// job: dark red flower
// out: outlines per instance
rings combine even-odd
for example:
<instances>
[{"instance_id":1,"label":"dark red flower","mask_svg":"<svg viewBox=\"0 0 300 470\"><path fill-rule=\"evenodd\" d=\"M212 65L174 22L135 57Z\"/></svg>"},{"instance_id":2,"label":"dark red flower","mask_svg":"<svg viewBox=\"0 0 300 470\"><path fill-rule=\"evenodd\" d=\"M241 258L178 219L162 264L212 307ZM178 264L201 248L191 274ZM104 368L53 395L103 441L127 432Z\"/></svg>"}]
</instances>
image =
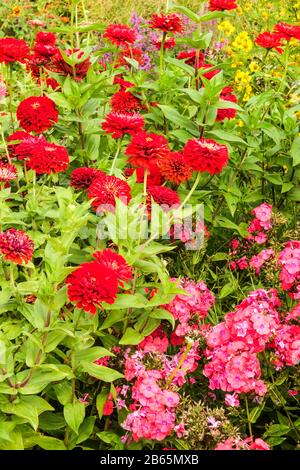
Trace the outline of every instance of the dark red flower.
<instances>
[{"instance_id":1,"label":"dark red flower","mask_svg":"<svg viewBox=\"0 0 300 470\"><path fill-rule=\"evenodd\" d=\"M158 29L166 33L181 33L183 30L183 24L181 19L179 15L175 13L165 15L163 14L157 15L159 14L153 14L149 26L153 29Z\"/></svg>"},{"instance_id":2,"label":"dark red flower","mask_svg":"<svg viewBox=\"0 0 300 470\"><path fill-rule=\"evenodd\" d=\"M183 151L186 163L191 166L193 170L203 172L207 171L212 175L219 174L228 161L229 157L226 145L220 144L213 140L203 138L198 140L196 139L189 140L185 145Z\"/></svg>"},{"instance_id":3,"label":"dark red flower","mask_svg":"<svg viewBox=\"0 0 300 470\"><path fill-rule=\"evenodd\" d=\"M141 132L134 136L131 142L128 146L125 153L129 156L127 161L134 166L139 167L150 170L153 166L157 164L158 160L162 159L168 155L170 151L168 143L164 136L153 133Z\"/></svg>"},{"instance_id":4,"label":"dark red flower","mask_svg":"<svg viewBox=\"0 0 300 470\"><path fill-rule=\"evenodd\" d=\"M103 416L109 416L113 413L114 405L112 400L107 400L104 405L103 408Z\"/></svg>"},{"instance_id":5,"label":"dark red flower","mask_svg":"<svg viewBox=\"0 0 300 470\"><path fill-rule=\"evenodd\" d=\"M161 185L164 181L164 179L157 165L152 165L148 171L147 180L147 185L151 186L154 185ZM145 174L144 168L139 167L137 168L131 168L127 167L129 168L125 168L125 176L127 177L131 176L135 171L136 175L136 182L139 183L143 183Z\"/></svg>"},{"instance_id":6,"label":"dark red flower","mask_svg":"<svg viewBox=\"0 0 300 470\"><path fill-rule=\"evenodd\" d=\"M236 0L209 0L209 10L211 11L215 11L232 10L237 8L238 6L236 2Z\"/></svg>"},{"instance_id":7,"label":"dark red flower","mask_svg":"<svg viewBox=\"0 0 300 470\"><path fill-rule=\"evenodd\" d=\"M110 249L105 249L102 251L96 251L93 255L94 259L102 265L106 267L111 269L115 274L121 286L123 285L122 281L128 281L133 278L132 271L131 267L129 266L124 258Z\"/></svg>"},{"instance_id":8,"label":"dark red flower","mask_svg":"<svg viewBox=\"0 0 300 470\"><path fill-rule=\"evenodd\" d=\"M103 35L103 37L107 38L110 42L118 46L123 45L129 44L133 44L135 42L136 38L136 34L133 28L131 28L127 25L123 24L110 24L106 29Z\"/></svg>"},{"instance_id":9,"label":"dark red flower","mask_svg":"<svg viewBox=\"0 0 300 470\"><path fill-rule=\"evenodd\" d=\"M5 163L1 161L0 164L0 182L8 182L12 180L16 179L17 175L17 169L14 165L7 163Z\"/></svg>"},{"instance_id":10,"label":"dark red flower","mask_svg":"<svg viewBox=\"0 0 300 470\"><path fill-rule=\"evenodd\" d=\"M177 59L184 60L187 64L195 67L196 65L196 58L198 52L198 67L203 63L204 59L204 55L203 53L196 50L196 49L192 49L190 50L182 51L177 54Z\"/></svg>"},{"instance_id":11,"label":"dark red flower","mask_svg":"<svg viewBox=\"0 0 300 470\"><path fill-rule=\"evenodd\" d=\"M97 261L93 261L81 265L67 277L66 282L68 286L67 289L69 300L76 303L77 307L82 309L92 314L96 314L96 307L102 307L102 302L113 304L116 298L118 287L118 281L114 272L105 266L101 265Z\"/></svg>"},{"instance_id":12,"label":"dark red flower","mask_svg":"<svg viewBox=\"0 0 300 470\"><path fill-rule=\"evenodd\" d=\"M121 90L113 95L111 99L111 103L112 111L116 113L133 113L141 109L142 108L141 101L137 98L131 93L122 89Z\"/></svg>"},{"instance_id":13,"label":"dark red flower","mask_svg":"<svg viewBox=\"0 0 300 470\"><path fill-rule=\"evenodd\" d=\"M133 135L143 130L144 124L144 117L136 113L131 114L125 113L120 113L112 112L107 114L103 123L102 124L102 129L108 134L112 134L113 139L120 138L127 134Z\"/></svg>"},{"instance_id":14,"label":"dark red flower","mask_svg":"<svg viewBox=\"0 0 300 470\"><path fill-rule=\"evenodd\" d=\"M216 69L212 70L207 71L209 72L202 73L202 76L206 78L208 80L210 80L222 70L219 69ZM200 72L202 70L210 69L215 66L211 65L213 64L207 64L201 63L199 64L199 68Z\"/></svg>"},{"instance_id":15,"label":"dark red flower","mask_svg":"<svg viewBox=\"0 0 300 470\"><path fill-rule=\"evenodd\" d=\"M12 157L16 156L16 150L20 143L29 138L30 138L34 137L24 131L16 131L7 138L9 152ZM9 143L11 142L16 142L14 143Z\"/></svg>"},{"instance_id":16,"label":"dark red flower","mask_svg":"<svg viewBox=\"0 0 300 470\"><path fill-rule=\"evenodd\" d=\"M14 38L9 37L5 38L0 38L0 62L5 62L6 64L16 62L23 62L27 57L29 53L29 47L26 42L22 38L21 40Z\"/></svg>"},{"instance_id":17,"label":"dark red flower","mask_svg":"<svg viewBox=\"0 0 300 470\"><path fill-rule=\"evenodd\" d=\"M96 178L91 185L88 191L88 199L94 199L91 204L98 212L113 211L116 203L114 198L119 198L123 203L128 204L131 198L130 188L126 181L124 181L114 176L107 175Z\"/></svg>"},{"instance_id":18,"label":"dark red flower","mask_svg":"<svg viewBox=\"0 0 300 470\"><path fill-rule=\"evenodd\" d=\"M281 36L277 33L265 32L260 34L259 34L255 40L255 43L260 46L267 49L276 49L281 55L283 51L281 47Z\"/></svg>"},{"instance_id":19,"label":"dark red flower","mask_svg":"<svg viewBox=\"0 0 300 470\"><path fill-rule=\"evenodd\" d=\"M117 67L122 66L123 66L128 69L130 68L130 64L127 60L127 59L134 60L138 63L140 67L144 66L145 64L145 55L142 49L135 47L124 46L120 51L116 65Z\"/></svg>"},{"instance_id":20,"label":"dark red flower","mask_svg":"<svg viewBox=\"0 0 300 470\"><path fill-rule=\"evenodd\" d=\"M41 152L44 147L47 143L47 141L43 135L36 136L32 136L28 133L18 145L14 145L14 156L16 156L18 160L25 160L30 158L34 153Z\"/></svg>"},{"instance_id":21,"label":"dark red flower","mask_svg":"<svg viewBox=\"0 0 300 470\"><path fill-rule=\"evenodd\" d=\"M216 120L217 122L222 121L225 119L233 119L236 115L236 109L232 108L220 108L222 109L218 109L217 114ZM235 95L231 92L234 90L230 87L224 87L220 95L220 100L227 101L234 103L237 103L237 99Z\"/></svg>"},{"instance_id":22,"label":"dark red flower","mask_svg":"<svg viewBox=\"0 0 300 470\"><path fill-rule=\"evenodd\" d=\"M165 40L164 45L164 49L168 49L172 48L176 46L176 42L174 38L172 37L167 37ZM152 43L156 49L160 50L162 45L162 39L160 38L154 38L152 41Z\"/></svg>"},{"instance_id":23,"label":"dark red flower","mask_svg":"<svg viewBox=\"0 0 300 470\"><path fill-rule=\"evenodd\" d=\"M60 85L54 78L50 77L46 77L45 82L46 86L52 88L54 90L60 91L57 89L60 88ZM39 83L37 84L42 85L42 81L39 77L38 82Z\"/></svg>"},{"instance_id":24,"label":"dark red flower","mask_svg":"<svg viewBox=\"0 0 300 470\"><path fill-rule=\"evenodd\" d=\"M134 87L134 84L128 81L124 80L120 74L118 75L116 75L115 74L113 83L116 84L120 85L120 90L129 88Z\"/></svg>"},{"instance_id":25,"label":"dark red flower","mask_svg":"<svg viewBox=\"0 0 300 470\"><path fill-rule=\"evenodd\" d=\"M34 52L38 55L47 58L49 61L51 57L52 56L58 52L58 49L55 44L56 44L56 37L53 33L49 32L38 32L36 36L35 43L33 48Z\"/></svg>"},{"instance_id":26,"label":"dark red flower","mask_svg":"<svg viewBox=\"0 0 300 470\"><path fill-rule=\"evenodd\" d=\"M66 76L70 76L77 80L81 80L86 77L88 71L91 65L90 59L88 57L75 65L74 67L66 62L63 57L59 50L55 55L52 56L51 63L49 69L56 73L60 75ZM72 56L78 60L81 59L84 54L84 51L77 49L68 49L63 52L69 57Z\"/></svg>"},{"instance_id":27,"label":"dark red flower","mask_svg":"<svg viewBox=\"0 0 300 470\"><path fill-rule=\"evenodd\" d=\"M55 104L52 100L45 96L41 96L37 97L33 96L26 99L19 104L16 114L22 128L29 132L33 131L37 133L41 133L51 128L58 120L58 111Z\"/></svg>"},{"instance_id":28,"label":"dark red flower","mask_svg":"<svg viewBox=\"0 0 300 470\"><path fill-rule=\"evenodd\" d=\"M69 165L69 156L67 151L65 147L52 143L46 141L42 141L39 143L35 143L32 148L30 156L26 160L26 166L30 169L34 170L38 174L51 174L65 171Z\"/></svg>"},{"instance_id":29,"label":"dark red flower","mask_svg":"<svg viewBox=\"0 0 300 470\"><path fill-rule=\"evenodd\" d=\"M70 174L71 178L70 185L76 189L77 190L87 190L95 179L101 176L105 175L105 173L100 170L94 168L84 167L80 167L82 168L77 168Z\"/></svg>"},{"instance_id":30,"label":"dark red flower","mask_svg":"<svg viewBox=\"0 0 300 470\"><path fill-rule=\"evenodd\" d=\"M147 192L149 197L149 201L151 204L151 198L159 205L160 205L165 212L169 211L172 208L178 207L180 203L180 199L177 193L171 189L163 186L149 186Z\"/></svg>"},{"instance_id":31,"label":"dark red flower","mask_svg":"<svg viewBox=\"0 0 300 470\"><path fill-rule=\"evenodd\" d=\"M288 41L292 38L294 38L300 40L300 26L290 24L282 22L280 22L274 26L274 30L280 37L285 39Z\"/></svg>"},{"instance_id":32,"label":"dark red flower","mask_svg":"<svg viewBox=\"0 0 300 470\"><path fill-rule=\"evenodd\" d=\"M34 244L30 237L24 232L21 230L17 230L12 228L0 233L0 252L3 256L5 260L10 261L16 264L28 263L32 259L34 247Z\"/></svg>"},{"instance_id":33,"label":"dark red flower","mask_svg":"<svg viewBox=\"0 0 300 470\"><path fill-rule=\"evenodd\" d=\"M180 152L171 152L166 158L162 159L159 163L159 168L162 175L168 180L177 184L184 182L191 178L192 174L192 170L190 166L188 166L182 153Z\"/></svg>"}]
</instances>

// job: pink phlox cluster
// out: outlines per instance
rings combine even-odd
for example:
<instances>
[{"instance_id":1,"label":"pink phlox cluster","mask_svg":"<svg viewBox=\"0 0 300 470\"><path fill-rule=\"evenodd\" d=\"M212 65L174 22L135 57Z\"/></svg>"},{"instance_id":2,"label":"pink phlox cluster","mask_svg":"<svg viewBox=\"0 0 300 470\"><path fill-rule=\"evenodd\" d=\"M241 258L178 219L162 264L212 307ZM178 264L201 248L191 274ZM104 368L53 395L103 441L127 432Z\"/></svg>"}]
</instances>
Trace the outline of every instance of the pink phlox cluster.
<instances>
[{"instance_id":1,"label":"pink phlox cluster","mask_svg":"<svg viewBox=\"0 0 300 470\"><path fill-rule=\"evenodd\" d=\"M256 255L252 256L252 257L249 262L250 267L254 268L255 269L255 273L258 275L265 262L275 255L274 250L270 248L269 249L265 249Z\"/></svg>"},{"instance_id":2,"label":"pink phlox cluster","mask_svg":"<svg viewBox=\"0 0 300 470\"><path fill-rule=\"evenodd\" d=\"M138 347L146 352L150 352L165 353L167 350L169 343L168 339L166 334L161 327L158 327L157 329L152 332L149 336L145 337L143 341L139 343Z\"/></svg>"},{"instance_id":3,"label":"pink phlox cluster","mask_svg":"<svg viewBox=\"0 0 300 470\"><path fill-rule=\"evenodd\" d=\"M300 241L291 240L285 244L284 249L280 253L278 259L278 264L281 268L280 275L281 286L283 290L288 291L295 291L290 293L291 298L300 299Z\"/></svg>"},{"instance_id":4,"label":"pink phlox cluster","mask_svg":"<svg viewBox=\"0 0 300 470\"><path fill-rule=\"evenodd\" d=\"M243 440L240 438L229 438L224 441L220 443L216 446L214 450L270 450L269 446L266 442L259 438L252 440L249 438Z\"/></svg>"}]
</instances>

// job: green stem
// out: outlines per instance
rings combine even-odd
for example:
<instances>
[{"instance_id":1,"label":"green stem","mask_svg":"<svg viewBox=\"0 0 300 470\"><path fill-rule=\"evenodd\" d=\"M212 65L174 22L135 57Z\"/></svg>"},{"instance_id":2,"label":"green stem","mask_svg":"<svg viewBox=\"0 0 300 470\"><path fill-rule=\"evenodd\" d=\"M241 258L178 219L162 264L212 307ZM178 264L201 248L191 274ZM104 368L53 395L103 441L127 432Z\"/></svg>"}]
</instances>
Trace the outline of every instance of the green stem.
<instances>
[{"instance_id":1,"label":"green stem","mask_svg":"<svg viewBox=\"0 0 300 470\"><path fill-rule=\"evenodd\" d=\"M112 164L110 172L110 175L112 175L114 171L117 159L120 153L122 144L122 139L121 137L118 141L117 148Z\"/></svg>"},{"instance_id":2,"label":"green stem","mask_svg":"<svg viewBox=\"0 0 300 470\"><path fill-rule=\"evenodd\" d=\"M193 185L186 197L179 207L178 210L179 212L182 209L189 200L196 189L199 183L201 177L201 173L199 172L198 172L197 176Z\"/></svg>"},{"instance_id":3,"label":"green stem","mask_svg":"<svg viewBox=\"0 0 300 470\"><path fill-rule=\"evenodd\" d=\"M252 431L252 427L250 417L248 401L247 395L245 398L245 402L247 418L249 432L251 439L253 435Z\"/></svg>"},{"instance_id":4,"label":"green stem","mask_svg":"<svg viewBox=\"0 0 300 470\"><path fill-rule=\"evenodd\" d=\"M164 71L164 67L165 49L165 44L167 33L165 32L164 31L161 43L160 54L160 74L162 75Z\"/></svg>"}]
</instances>

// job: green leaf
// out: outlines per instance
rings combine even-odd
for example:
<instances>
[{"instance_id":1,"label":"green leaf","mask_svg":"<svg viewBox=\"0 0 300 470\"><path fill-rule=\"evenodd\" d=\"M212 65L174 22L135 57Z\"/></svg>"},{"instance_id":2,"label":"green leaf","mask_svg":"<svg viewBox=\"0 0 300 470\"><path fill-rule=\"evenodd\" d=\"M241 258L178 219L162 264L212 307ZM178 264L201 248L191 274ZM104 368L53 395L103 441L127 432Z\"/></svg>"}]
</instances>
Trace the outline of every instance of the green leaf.
<instances>
[{"instance_id":1,"label":"green leaf","mask_svg":"<svg viewBox=\"0 0 300 470\"><path fill-rule=\"evenodd\" d=\"M189 18L193 21L197 23L201 20L200 19L199 16L190 9L184 6L180 5L174 5L172 9L183 14Z\"/></svg>"},{"instance_id":2,"label":"green leaf","mask_svg":"<svg viewBox=\"0 0 300 470\"><path fill-rule=\"evenodd\" d=\"M104 387L98 395L97 394L96 403L96 407L98 412L99 418L100 420L103 416L103 412L104 406L107 400L109 393L109 389L105 388Z\"/></svg>"},{"instance_id":3,"label":"green leaf","mask_svg":"<svg viewBox=\"0 0 300 470\"><path fill-rule=\"evenodd\" d=\"M265 174L264 175L265 179L275 185L282 185L283 183L281 175L277 174L273 174L267 173Z\"/></svg>"},{"instance_id":4,"label":"green leaf","mask_svg":"<svg viewBox=\"0 0 300 470\"><path fill-rule=\"evenodd\" d=\"M260 404L262 405L253 408L250 413L250 422L252 423L256 423L257 420L261 414L265 406L265 403Z\"/></svg>"},{"instance_id":5,"label":"green leaf","mask_svg":"<svg viewBox=\"0 0 300 470\"><path fill-rule=\"evenodd\" d=\"M85 404L78 401L77 402L71 403L66 404L63 411L64 417L67 423L72 430L77 434L80 426L84 419L85 415Z\"/></svg>"},{"instance_id":6,"label":"green leaf","mask_svg":"<svg viewBox=\"0 0 300 470\"><path fill-rule=\"evenodd\" d=\"M236 285L232 283L228 283L223 286L219 295L219 298L222 299L226 297L232 293L236 290Z\"/></svg>"},{"instance_id":7,"label":"green leaf","mask_svg":"<svg viewBox=\"0 0 300 470\"><path fill-rule=\"evenodd\" d=\"M31 439L32 442L40 447L45 450L67 450L65 446L63 441L53 437L40 435L32 438Z\"/></svg>"},{"instance_id":8,"label":"green leaf","mask_svg":"<svg viewBox=\"0 0 300 470\"><path fill-rule=\"evenodd\" d=\"M235 144L239 144L244 146L248 146L247 142L242 139L238 136L232 133L221 130L217 130L213 131L210 131L205 133L206 137L214 137L222 141L229 142Z\"/></svg>"},{"instance_id":9,"label":"green leaf","mask_svg":"<svg viewBox=\"0 0 300 470\"><path fill-rule=\"evenodd\" d=\"M175 321L174 317L171 313L164 309L156 309L151 312L150 317L156 319L168 320L171 323L173 330L175 326Z\"/></svg>"},{"instance_id":10,"label":"green leaf","mask_svg":"<svg viewBox=\"0 0 300 470\"><path fill-rule=\"evenodd\" d=\"M91 434L93 431L96 418L95 416L90 416L86 418L80 426L77 439L76 444L78 444L88 439Z\"/></svg>"},{"instance_id":11,"label":"green leaf","mask_svg":"<svg viewBox=\"0 0 300 470\"><path fill-rule=\"evenodd\" d=\"M293 159L293 166L296 166L300 164L300 136L296 136L291 147L291 149L290 153Z\"/></svg>"},{"instance_id":12,"label":"green leaf","mask_svg":"<svg viewBox=\"0 0 300 470\"><path fill-rule=\"evenodd\" d=\"M227 260L228 258L228 254L220 252L218 253L217 253L210 258L211 260L216 262L219 261Z\"/></svg>"},{"instance_id":13,"label":"green leaf","mask_svg":"<svg viewBox=\"0 0 300 470\"><path fill-rule=\"evenodd\" d=\"M40 415L39 420L39 429L40 429L47 432L56 431L56 430L63 429L66 425L66 423L64 417L59 413L54 413L50 411L46 411Z\"/></svg>"},{"instance_id":14,"label":"green leaf","mask_svg":"<svg viewBox=\"0 0 300 470\"><path fill-rule=\"evenodd\" d=\"M274 437L281 436L286 434L290 431L290 427L285 425L279 424L274 424L269 427L265 433L264 436L276 436Z\"/></svg>"},{"instance_id":15,"label":"green leaf","mask_svg":"<svg viewBox=\"0 0 300 470\"><path fill-rule=\"evenodd\" d=\"M140 343L144 338L144 336L142 335L137 331L130 327L128 328L127 328L124 334L121 339L120 338L119 344L123 345L136 345Z\"/></svg>"},{"instance_id":16,"label":"green leaf","mask_svg":"<svg viewBox=\"0 0 300 470\"><path fill-rule=\"evenodd\" d=\"M83 371L96 378L105 382L114 382L112 381L125 377L121 373L113 369L95 364L86 362L82 364Z\"/></svg>"},{"instance_id":17,"label":"green leaf","mask_svg":"<svg viewBox=\"0 0 300 470\"><path fill-rule=\"evenodd\" d=\"M148 302L146 298L142 295L138 293L134 294L118 294L117 298L113 305L108 304L104 304L105 306L105 310L112 310L132 308L145 308Z\"/></svg>"},{"instance_id":18,"label":"green leaf","mask_svg":"<svg viewBox=\"0 0 300 470\"><path fill-rule=\"evenodd\" d=\"M83 362L93 362L100 358L104 357L105 356L113 356L115 355L108 350L102 347L93 347L82 350L75 352L75 363L81 364Z\"/></svg>"},{"instance_id":19,"label":"green leaf","mask_svg":"<svg viewBox=\"0 0 300 470\"><path fill-rule=\"evenodd\" d=\"M198 135L198 129L196 125L187 117L183 116L174 108L170 106L164 105L158 105L158 106L162 111L166 118L183 129L187 130L191 133L196 136Z\"/></svg>"}]
</instances>

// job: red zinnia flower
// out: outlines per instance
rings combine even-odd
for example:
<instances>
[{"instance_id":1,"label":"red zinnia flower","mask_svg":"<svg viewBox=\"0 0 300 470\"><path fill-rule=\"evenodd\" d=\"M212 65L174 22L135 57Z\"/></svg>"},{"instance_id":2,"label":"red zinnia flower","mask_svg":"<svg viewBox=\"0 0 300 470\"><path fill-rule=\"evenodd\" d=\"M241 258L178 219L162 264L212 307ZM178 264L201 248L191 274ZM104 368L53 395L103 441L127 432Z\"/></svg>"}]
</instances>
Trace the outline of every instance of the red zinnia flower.
<instances>
[{"instance_id":1,"label":"red zinnia flower","mask_svg":"<svg viewBox=\"0 0 300 470\"><path fill-rule=\"evenodd\" d=\"M16 178L17 176L17 168L13 165L8 163L0 162L0 182L7 182L12 180Z\"/></svg>"},{"instance_id":2,"label":"red zinnia flower","mask_svg":"<svg viewBox=\"0 0 300 470\"><path fill-rule=\"evenodd\" d=\"M209 0L209 10L211 11L215 11L232 10L237 8L238 6L236 2L236 0Z\"/></svg>"},{"instance_id":3,"label":"red zinnia flower","mask_svg":"<svg viewBox=\"0 0 300 470\"><path fill-rule=\"evenodd\" d=\"M17 230L12 228L0 233L0 252L3 256L5 260L13 262L17 264L22 264L24 261L26 264L32 259L34 247L34 244L30 237L24 232L21 230Z\"/></svg>"},{"instance_id":4,"label":"red zinnia flower","mask_svg":"<svg viewBox=\"0 0 300 470\"><path fill-rule=\"evenodd\" d=\"M113 95L111 99L111 103L112 111L118 113L133 113L137 111L142 108L141 102L139 99L135 97L132 93L128 92L123 89L121 89L121 90Z\"/></svg>"},{"instance_id":5,"label":"red zinnia flower","mask_svg":"<svg viewBox=\"0 0 300 470\"><path fill-rule=\"evenodd\" d=\"M116 66L123 66L128 69L130 68L130 65L127 59L135 60L141 67L146 64L145 63L145 56L143 50L139 48L135 47L130 48L129 46L124 46L120 51L120 52Z\"/></svg>"},{"instance_id":6,"label":"red zinnia flower","mask_svg":"<svg viewBox=\"0 0 300 470\"><path fill-rule=\"evenodd\" d=\"M147 185L151 186L154 185L161 185L164 181L164 179L157 165L153 165L150 169L147 176ZM131 176L135 171L136 175L136 182L139 183L143 183L144 181L145 172L143 168L139 167L140 168L131 168L127 167L129 168L125 168L125 176L127 177Z\"/></svg>"},{"instance_id":7,"label":"red zinnia flower","mask_svg":"<svg viewBox=\"0 0 300 470\"><path fill-rule=\"evenodd\" d=\"M196 49L192 49L190 50L182 51L177 54L177 59L184 60L187 64L195 67L196 65L196 59L197 51ZM201 52L199 53L198 51L199 56L198 59L198 68L203 62L204 58L204 54Z\"/></svg>"},{"instance_id":8,"label":"red zinnia flower","mask_svg":"<svg viewBox=\"0 0 300 470\"><path fill-rule=\"evenodd\" d=\"M164 45L164 49L169 49L176 46L176 42L174 38L172 37L167 37L165 40ZM162 45L162 39L160 38L156 38L151 41L156 49L160 50Z\"/></svg>"},{"instance_id":9,"label":"red zinnia flower","mask_svg":"<svg viewBox=\"0 0 300 470\"><path fill-rule=\"evenodd\" d=\"M182 153L180 152L171 152L167 157L159 162L159 166L161 174L168 180L177 184L184 182L191 178L192 174L192 170L190 166L188 166Z\"/></svg>"},{"instance_id":10,"label":"red zinnia flower","mask_svg":"<svg viewBox=\"0 0 300 470\"><path fill-rule=\"evenodd\" d=\"M265 32L260 34L259 34L255 40L255 43L260 46L267 49L271 49L273 48L279 52L281 54L283 51L281 47L281 37L280 35L276 33Z\"/></svg>"},{"instance_id":11,"label":"red zinnia flower","mask_svg":"<svg viewBox=\"0 0 300 470\"><path fill-rule=\"evenodd\" d=\"M101 307L102 302L113 304L116 298L118 287L118 282L115 273L110 269L103 265L100 265L97 261L93 261L81 265L67 277L66 282L68 285L68 296L71 301L76 303L77 307L82 309L92 314L96 314L96 306Z\"/></svg>"},{"instance_id":12,"label":"red zinnia flower","mask_svg":"<svg viewBox=\"0 0 300 470\"><path fill-rule=\"evenodd\" d=\"M29 158L34 154L38 152L41 152L41 150L47 142L43 135L35 136L31 136L29 133L28 136L23 138L21 142L17 145L14 145L14 154L17 158L19 160L25 160Z\"/></svg>"},{"instance_id":13,"label":"red zinnia flower","mask_svg":"<svg viewBox=\"0 0 300 470\"><path fill-rule=\"evenodd\" d=\"M16 156L16 150L20 143L29 138L32 138L32 136L24 131L16 131L7 138L9 152L12 157ZM9 143L11 142L17 142L15 143Z\"/></svg>"},{"instance_id":14,"label":"red zinnia flower","mask_svg":"<svg viewBox=\"0 0 300 470\"><path fill-rule=\"evenodd\" d=\"M67 151L65 147L57 145L53 143L48 142L46 140L35 143L32 147L31 152L28 159L26 159L26 164L28 168L34 170L38 174L51 174L65 171L69 165L69 156Z\"/></svg>"},{"instance_id":15,"label":"red zinnia flower","mask_svg":"<svg viewBox=\"0 0 300 470\"><path fill-rule=\"evenodd\" d=\"M141 132L134 136L131 142L128 146L125 153L129 155L128 162L134 166L141 167L150 170L152 166L156 164L159 160L167 156L170 151L168 143L164 136L153 133Z\"/></svg>"},{"instance_id":16,"label":"red zinnia flower","mask_svg":"<svg viewBox=\"0 0 300 470\"><path fill-rule=\"evenodd\" d=\"M116 84L120 85L120 90L129 88L134 87L134 84L130 82L123 79L121 75L115 75L113 83Z\"/></svg>"},{"instance_id":17,"label":"red zinnia flower","mask_svg":"<svg viewBox=\"0 0 300 470\"><path fill-rule=\"evenodd\" d=\"M288 41L292 38L294 38L300 40L300 26L288 24L289 23L280 22L274 26L274 31L279 34L280 37L285 39Z\"/></svg>"},{"instance_id":18,"label":"red zinnia flower","mask_svg":"<svg viewBox=\"0 0 300 470\"><path fill-rule=\"evenodd\" d=\"M106 29L103 35L103 37L107 38L110 42L118 46L128 44L132 44L135 42L136 38L136 34L133 28L131 28L127 25L123 24L110 24Z\"/></svg>"},{"instance_id":19,"label":"red zinnia flower","mask_svg":"<svg viewBox=\"0 0 300 470\"><path fill-rule=\"evenodd\" d=\"M55 45L56 41L56 37L54 33L50 32L41 32L43 31L36 33L36 37L35 42L37 43L41 43L47 45Z\"/></svg>"},{"instance_id":20,"label":"red zinnia flower","mask_svg":"<svg viewBox=\"0 0 300 470\"><path fill-rule=\"evenodd\" d=\"M124 181L114 176L107 175L96 178L91 185L88 191L88 199L95 199L92 201L92 205L97 211L97 212L101 211L102 212L107 210L112 211L115 206L115 198L121 199L123 203L128 204L131 198L130 188L128 184Z\"/></svg>"},{"instance_id":21,"label":"red zinnia flower","mask_svg":"<svg viewBox=\"0 0 300 470\"><path fill-rule=\"evenodd\" d=\"M64 76L71 76L72 78L76 78L76 80L81 80L86 77L86 76L91 64L89 58L84 59L82 62L78 63L73 67L65 61L60 51L58 51L53 57L52 55L51 64L49 67L52 71ZM84 51L77 49L68 49L63 52L69 57L72 56L78 60L81 59L84 54Z\"/></svg>"},{"instance_id":22,"label":"red zinnia flower","mask_svg":"<svg viewBox=\"0 0 300 470\"><path fill-rule=\"evenodd\" d=\"M58 111L55 104L52 100L45 96L35 97L33 96L28 98L21 102L17 109L17 118L20 122L20 126L28 132L33 131L39 133L51 128L58 120Z\"/></svg>"},{"instance_id":23,"label":"red zinnia flower","mask_svg":"<svg viewBox=\"0 0 300 470\"><path fill-rule=\"evenodd\" d=\"M106 115L104 122L102 124L102 128L106 133L111 134L113 138L120 138L127 134L133 135L142 130L144 126L144 117L136 113L131 114L125 113L120 113L112 112Z\"/></svg>"},{"instance_id":24,"label":"red zinnia flower","mask_svg":"<svg viewBox=\"0 0 300 470\"><path fill-rule=\"evenodd\" d=\"M97 262L106 267L112 270L115 274L118 280L119 281L129 281L133 277L131 268L123 257L117 253L116 253L110 249L105 249L101 252L97 250L93 255L93 256ZM120 282L121 287L123 284Z\"/></svg>"},{"instance_id":25,"label":"red zinnia flower","mask_svg":"<svg viewBox=\"0 0 300 470\"><path fill-rule=\"evenodd\" d=\"M70 185L76 189L77 190L87 190L95 179L101 176L105 175L105 173L100 170L93 168L85 167L81 167L83 168L78 168L74 170L71 174L71 178Z\"/></svg>"},{"instance_id":26,"label":"red zinnia flower","mask_svg":"<svg viewBox=\"0 0 300 470\"><path fill-rule=\"evenodd\" d=\"M171 189L163 186L149 186L147 192L149 197L149 201L151 204L151 197L158 205L162 206L162 209L166 212L172 208L178 207L180 203L180 199L177 193Z\"/></svg>"},{"instance_id":27,"label":"red zinnia flower","mask_svg":"<svg viewBox=\"0 0 300 470\"><path fill-rule=\"evenodd\" d=\"M208 80L210 80L222 70L219 69L216 69L212 70L207 71L209 72L202 73L202 76L206 78ZM212 69L210 68L215 67L211 64L207 64L201 63L199 65L199 70Z\"/></svg>"},{"instance_id":28,"label":"red zinnia flower","mask_svg":"<svg viewBox=\"0 0 300 470\"><path fill-rule=\"evenodd\" d=\"M216 120L217 122L222 121L225 119L233 119L236 115L236 109L232 108L220 108L222 109L218 109L217 114ZM234 90L230 87L224 87L220 95L220 100L228 101L230 102L237 103L237 99L235 95L231 92Z\"/></svg>"},{"instance_id":29,"label":"red zinnia flower","mask_svg":"<svg viewBox=\"0 0 300 470\"><path fill-rule=\"evenodd\" d=\"M14 62L23 62L27 57L29 53L29 47L26 42L22 38L21 40L14 38L6 37L8 38L0 38L0 62L5 62L6 64Z\"/></svg>"},{"instance_id":30,"label":"red zinnia flower","mask_svg":"<svg viewBox=\"0 0 300 470\"><path fill-rule=\"evenodd\" d=\"M216 141L202 138L201 140L193 139L188 141L185 145L183 151L186 163L191 166L193 170L203 172L208 171L212 175L220 173L223 168L227 163L229 158L228 154L228 150L226 146L218 143Z\"/></svg>"},{"instance_id":31,"label":"red zinnia flower","mask_svg":"<svg viewBox=\"0 0 300 470\"><path fill-rule=\"evenodd\" d=\"M181 33L183 30L183 26L182 21L179 15L175 13L165 15L163 14L157 15L159 14L153 14L149 26L153 29L158 29L166 33L170 32L173 33Z\"/></svg>"},{"instance_id":32,"label":"red zinnia flower","mask_svg":"<svg viewBox=\"0 0 300 470\"><path fill-rule=\"evenodd\" d=\"M47 32L37 32L35 43L33 49L35 53L49 60L52 56L58 52L58 48L55 45L56 41L56 37L53 33Z\"/></svg>"}]
</instances>

